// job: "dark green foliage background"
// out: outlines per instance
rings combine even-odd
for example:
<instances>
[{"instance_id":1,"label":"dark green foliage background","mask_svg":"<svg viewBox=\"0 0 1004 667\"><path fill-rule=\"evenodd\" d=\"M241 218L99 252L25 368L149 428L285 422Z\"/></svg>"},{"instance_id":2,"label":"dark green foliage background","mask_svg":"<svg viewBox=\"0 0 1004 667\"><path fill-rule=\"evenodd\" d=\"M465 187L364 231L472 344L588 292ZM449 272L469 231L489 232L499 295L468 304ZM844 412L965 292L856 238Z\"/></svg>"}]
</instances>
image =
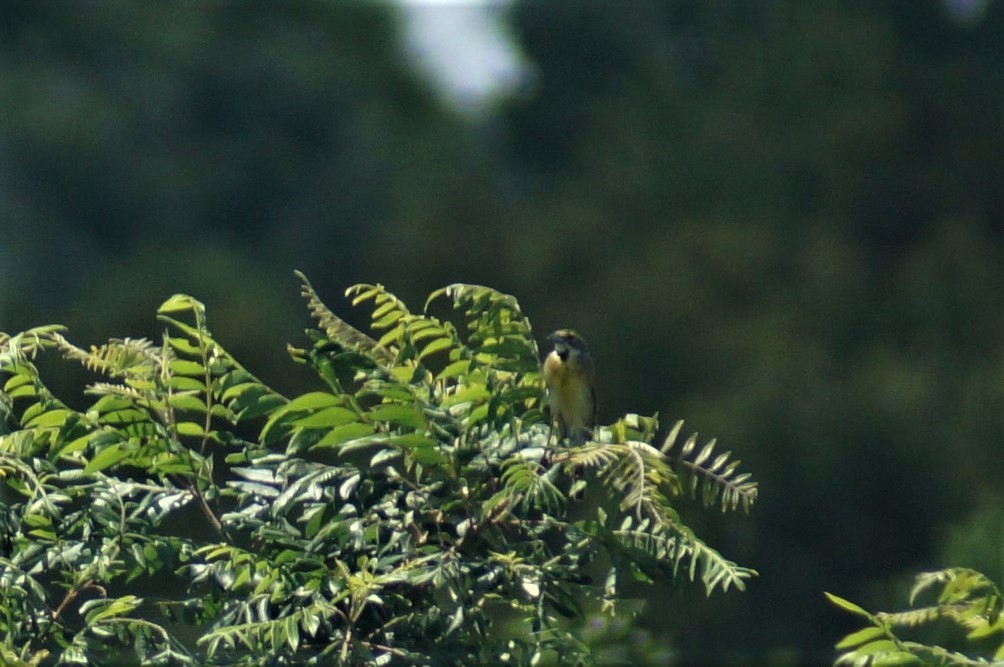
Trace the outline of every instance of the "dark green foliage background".
<instances>
[{"instance_id":1,"label":"dark green foliage background","mask_svg":"<svg viewBox=\"0 0 1004 667\"><path fill-rule=\"evenodd\" d=\"M599 361L601 421L659 410L667 425L680 416L740 454L764 490L752 519L697 527L734 558L762 574L740 597L666 594L645 626L692 658L830 659L833 641L852 626L820 596L824 588L874 609L898 605L912 571L954 564L974 567L1003 580L1000 473L1004 468L1002 164L1004 2L990 0L971 22L954 20L940 1L890 2L518 3L507 16L535 74L524 92L473 121L448 110L406 63L392 11L377 5L148 4L14 3L0 26L0 331L59 321L83 344L123 335L159 337L149 315L170 293L187 292L206 302L219 340L267 383L289 395L305 388L309 376L290 373L283 348L307 327L290 270L302 268L336 311L343 286L379 280L411 304L451 281L483 283L517 295L539 334L564 325L584 331Z\"/></svg>"}]
</instances>

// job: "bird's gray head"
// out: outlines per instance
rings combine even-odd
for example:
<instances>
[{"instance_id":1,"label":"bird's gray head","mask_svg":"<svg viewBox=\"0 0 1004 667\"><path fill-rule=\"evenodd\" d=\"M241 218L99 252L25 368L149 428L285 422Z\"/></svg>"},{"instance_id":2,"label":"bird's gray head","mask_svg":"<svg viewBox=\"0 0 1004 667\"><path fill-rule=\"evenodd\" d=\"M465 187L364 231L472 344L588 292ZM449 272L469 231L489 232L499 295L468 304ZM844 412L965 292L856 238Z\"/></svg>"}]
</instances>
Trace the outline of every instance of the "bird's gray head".
<instances>
[{"instance_id":1,"label":"bird's gray head","mask_svg":"<svg viewBox=\"0 0 1004 667\"><path fill-rule=\"evenodd\" d=\"M567 360L570 354L579 354L588 352L588 347L585 340L573 330L569 329L559 329L548 336L548 340L554 344L555 353L563 360Z\"/></svg>"}]
</instances>

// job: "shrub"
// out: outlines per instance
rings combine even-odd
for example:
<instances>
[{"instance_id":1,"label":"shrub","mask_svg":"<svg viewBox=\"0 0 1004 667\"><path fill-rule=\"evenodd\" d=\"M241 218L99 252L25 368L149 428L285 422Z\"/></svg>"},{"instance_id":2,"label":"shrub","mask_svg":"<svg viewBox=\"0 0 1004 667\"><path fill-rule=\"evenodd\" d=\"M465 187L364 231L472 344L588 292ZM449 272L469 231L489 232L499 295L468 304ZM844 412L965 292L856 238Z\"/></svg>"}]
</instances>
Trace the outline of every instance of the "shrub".
<instances>
[{"instance_id":1,"label":"shrub","mask_svg":"<svg viewBox=\"0 0 1004 667\"><path fill-rule=\"evenodd\" d=\"M728 453L713 455L714 443L678 442L681 423L655 448L656 418L629 415L596 431L594 441L572 448L556 442L541 404L540 354L515 298L484 287L456 284L433 293L419 315L378 285L350 288L353 304L372 303L375 339L349 326L326 307L302 275L303 293L319 328L308 331L309 346L289 349L293 361L309 366L318 377L318 389L288 399L265 385L226 351L208 331L204 306L191 296L175 295L158 309L166 330L160 342L123 338L85 349L72 344L58 325L0 336L0 472L6 484L0 497L1 652L6 663L140 661L150 664L380 664L589 663L591 652L570 626L593 614L617 615L623 581L677 577L700 582L707 591L741 589L754 571L725 559L682 522L673 504L692 493L708 507L749 510L758 489ZM45 351L80 363L103 378L86 388L87 408L74 410L48 389L33 361ZM447 299L460 326L428 314L430 302Z\"/></svg>"}]
</instances>

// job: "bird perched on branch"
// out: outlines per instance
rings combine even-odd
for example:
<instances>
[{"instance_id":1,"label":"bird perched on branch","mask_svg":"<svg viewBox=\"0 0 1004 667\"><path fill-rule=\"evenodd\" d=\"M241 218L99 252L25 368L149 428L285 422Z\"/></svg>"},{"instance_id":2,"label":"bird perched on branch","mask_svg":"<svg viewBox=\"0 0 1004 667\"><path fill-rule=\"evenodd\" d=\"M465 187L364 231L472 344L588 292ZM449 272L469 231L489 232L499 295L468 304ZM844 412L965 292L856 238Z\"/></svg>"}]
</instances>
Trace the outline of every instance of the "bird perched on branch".
<instances>
[{"instance_id":1,"label":"bird perched on branch","mask_svg":"<svg viewBox=\"0 0 1004 667\"><path fill-rule=\"evenodd\" d=\"M567 329L560 329L547 338L555 347L545 358L543 372L552 419L558 424L560 438L567 437L572 445L582 444L591 436L595 418L596 398L594 383L595 372L593 359L585 340L574 331Z\"/></svg>"}]
</instances>

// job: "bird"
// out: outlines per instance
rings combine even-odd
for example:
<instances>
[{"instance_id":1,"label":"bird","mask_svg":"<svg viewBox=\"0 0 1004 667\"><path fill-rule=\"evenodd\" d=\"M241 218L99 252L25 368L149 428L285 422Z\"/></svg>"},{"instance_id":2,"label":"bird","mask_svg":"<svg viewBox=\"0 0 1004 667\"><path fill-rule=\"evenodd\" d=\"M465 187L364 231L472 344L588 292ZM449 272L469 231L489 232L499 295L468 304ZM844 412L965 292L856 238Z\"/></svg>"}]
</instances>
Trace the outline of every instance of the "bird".
<instances>
[{"instance_id":1,"label":"bird","mask_svg":"<svg viewBox=\"0 0 1004 667\"><path fill-rule=\"evenodd\" d=\"M572 445L584 444L592 434L596 409L596 396L594 384L595 370L594 361L586 342L578 333L569 329L558 329L547 338L555 347L546 357L543 366L543 373L552 420L558 424L560 438L567 438Z\"/></svg>"}]
</instances>

